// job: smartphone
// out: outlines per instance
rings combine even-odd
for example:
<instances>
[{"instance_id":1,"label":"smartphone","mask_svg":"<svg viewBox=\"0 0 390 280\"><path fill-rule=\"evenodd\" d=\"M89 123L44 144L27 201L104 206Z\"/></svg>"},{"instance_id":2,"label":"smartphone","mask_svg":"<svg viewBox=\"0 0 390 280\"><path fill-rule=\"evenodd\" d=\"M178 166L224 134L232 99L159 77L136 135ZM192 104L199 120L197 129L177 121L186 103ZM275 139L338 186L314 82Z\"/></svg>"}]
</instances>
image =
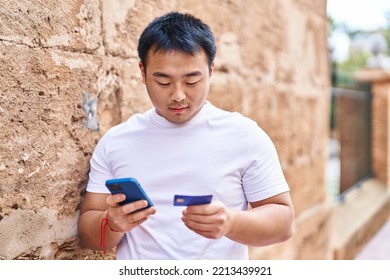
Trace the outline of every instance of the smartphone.
<instances>
[{"instance_id":1,"label":"smartphone","mask_svg":"<svg viewBox=\"0 0 390 280\"><path fill-rule=\"evenodd\" d=\"M154 206L154 205L141 186L138 181L134 178L122 178L118 179L112 179L106 181L106 185L112 194L126 194L126 199L118 204L122 205L136 201L141 200L146 200L149 204L144 208L139 210L142 210Z\"/></svg>"}]
</instances>

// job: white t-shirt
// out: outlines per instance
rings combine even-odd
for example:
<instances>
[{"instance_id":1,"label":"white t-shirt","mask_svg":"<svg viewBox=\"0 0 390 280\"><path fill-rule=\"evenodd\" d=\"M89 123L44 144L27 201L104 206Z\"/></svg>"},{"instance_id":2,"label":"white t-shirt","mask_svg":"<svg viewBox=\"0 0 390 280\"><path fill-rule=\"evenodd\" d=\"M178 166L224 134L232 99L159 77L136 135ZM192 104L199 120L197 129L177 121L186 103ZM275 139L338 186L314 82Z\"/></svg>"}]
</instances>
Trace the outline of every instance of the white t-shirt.
<instances>
[{"instance_id":1,"label":"white t-shirt","mask_svg":"<svg viewBox=\"0 0 390 280\"><path fill-rule=\"evenodd\" d=\"M105 186L105 180L116 178L132 177L137 179L155 205L157 212L141 225L126 234L117 248L117 259L248 259L248 247L224 237L216 240L203 237L188 229L181 220L183 207L173 206L174 194L189 195L213 195L213 200L223 202L229 209L246 210L249 202L259 201L290 190L284 177L274 145L264 131L258 127L256 123L240 114L223 111L206 102L200 112L188 122L179 125L170 122L156 113L155 109L151 109L144 113L131 116L129 120L110 129L98 143L91 159L91 166L87 191L98 193L110 193Z\"/></svg>"}]
</instances>

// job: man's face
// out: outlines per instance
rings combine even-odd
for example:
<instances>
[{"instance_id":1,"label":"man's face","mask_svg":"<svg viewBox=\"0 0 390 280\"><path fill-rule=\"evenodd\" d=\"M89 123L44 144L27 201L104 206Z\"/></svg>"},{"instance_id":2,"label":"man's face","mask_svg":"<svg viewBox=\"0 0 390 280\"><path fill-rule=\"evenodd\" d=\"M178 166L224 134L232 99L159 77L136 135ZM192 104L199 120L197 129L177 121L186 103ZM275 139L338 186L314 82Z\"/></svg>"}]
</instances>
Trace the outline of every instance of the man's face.
<instances>
[{"instance_id":1,"label":"man's face","mask_svg":"<svg viewBox=\"0 0 390 280\"><path fill-rule=\"evenodd\" d=\"M209 92L210 86L210 79L214 65L209 68L206 54L202 51L194 56L179 51L165 52L160 51L158 52L150 51L147 58L146 72L141 62L139 65L149 96L156 109L157 113L169 121L178 124L186 122L193 118L200 110L204 104Z\"/></svg>"}]
</instances>

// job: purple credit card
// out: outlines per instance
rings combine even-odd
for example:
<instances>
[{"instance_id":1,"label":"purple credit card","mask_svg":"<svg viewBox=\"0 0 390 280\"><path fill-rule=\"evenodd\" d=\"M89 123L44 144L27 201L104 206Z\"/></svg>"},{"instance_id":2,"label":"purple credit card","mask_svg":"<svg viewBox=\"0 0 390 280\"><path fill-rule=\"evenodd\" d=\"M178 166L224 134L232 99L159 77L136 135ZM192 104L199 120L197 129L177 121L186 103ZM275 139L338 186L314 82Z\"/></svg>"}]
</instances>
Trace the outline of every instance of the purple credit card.
<instances>
[{"instance_id":1,"label":"purple credit card","mask_svg":"<svg viewBox=\"0 0 390 280\"><path fill-rule=\"evenodd\" d=\"M197 205L206 204L210 203L212 199L212 195L193 196L179 195L175 195L174 198L174 206L184 206Z\"/></svg>"}]
</instances>

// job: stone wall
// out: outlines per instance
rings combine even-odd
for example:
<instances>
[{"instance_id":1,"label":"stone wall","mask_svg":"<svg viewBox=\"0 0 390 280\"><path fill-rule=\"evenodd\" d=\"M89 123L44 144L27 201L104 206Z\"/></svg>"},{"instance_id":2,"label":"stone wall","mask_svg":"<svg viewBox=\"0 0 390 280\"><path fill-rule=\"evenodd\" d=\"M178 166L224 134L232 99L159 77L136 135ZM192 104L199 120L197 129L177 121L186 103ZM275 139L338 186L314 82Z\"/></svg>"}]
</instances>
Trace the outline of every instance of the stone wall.
<instances>
[{"instance_id":1,"label":"stone wall","mask_svg":"<svg viewBox=\"0 0 390 280\"><path fill-rule=\"evenodd\" d=\"M211 102L227 110L239 111L257 121L274 141L287 179L290 185L297 215L297 227L294 237L286 243L264 248L251 248L252 258L285 259L329 259L331 214L324 183L328 126L328 67L326 0L230 0L197 1L183 0L143 0L94 1L90 0L50 1L0 0L0 259L67 259L102 258L101 254L81 249L77 235L78 212L88 177L89 159L97 142L108 128L125 120L134 113L143 111L151 107L138 70L137 39L145 26L155 17L171 10L176 10L193 13L209 24L216 34L218 51L210 98Z\"/></svg>"}]
</instances>

